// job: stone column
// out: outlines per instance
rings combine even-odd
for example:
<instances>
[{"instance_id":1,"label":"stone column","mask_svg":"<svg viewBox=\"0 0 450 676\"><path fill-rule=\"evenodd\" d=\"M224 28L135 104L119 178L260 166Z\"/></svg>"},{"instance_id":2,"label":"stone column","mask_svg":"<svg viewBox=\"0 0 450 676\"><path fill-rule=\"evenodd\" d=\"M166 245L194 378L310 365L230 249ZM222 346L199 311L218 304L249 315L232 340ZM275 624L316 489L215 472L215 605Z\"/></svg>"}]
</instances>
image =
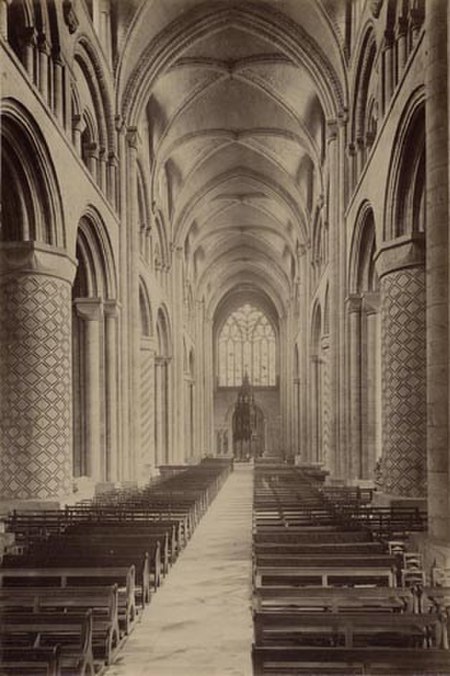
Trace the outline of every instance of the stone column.
<instances>
[{"instance_id":1,"label":"stone column","mask_svg":"<svg viewBox=\"0 0 450 676\"><path fill-rule=\"evenodd\" d=\"M105 460L103 456L101 412L102 402L101 372L100 365L103 311L102 301L98 298L81 298L74 301L77 314L84 322L84 346L85 368L84 374L85 428L85 447L88 476L97 481L104 481Z\"/></svg>"},{"instance_id":2,"label":"stone column","mask_svg":"<svg viewBox=\"0 0 450 676\"><path fill-rule=\"evenodd\" d=\"M49 56L49 48L44 35L40 35L38 39L39 77L39 89L43 97L46 104L48 104L49 83L48 82Z\"/></svg>"},{"instance_id":3,"label":"stone column","mask_svg":"<svg viewBox=\"0 0 450 676\"><path fill-rule=\"evenodd\" d=\"M317 354L311 357L311 399L309 408L311 421L310 428L311 432L309 441L310 449L307 459L310 462L318 462L320 459L321 448L320 439L320 426L321 404L320 381L321 381L320 368L320 358Z\"/></svg>"},{"instance_id":4,"label":"stone column","mask_svg":"<svg viewBox=\"0 0 450 676\"><path fill-rule=\"evenodd\" d=\"M87 145L85 149L86 151L87 167L93 178L96 183L98 182L98 148L97 143L94 142Z\"/></svg>"},{"instance_id":5,"label":"stone column","mask_svg":"<svg viewBox=\"0 0 450 676\"><path fill-rule=\"evenodd\" d=\"M156 441L155 448L155 464L157 466L165 462L163 452L163 375L162 371L163 367L163 361L161 357L157 357L155 360L155 437Z\"/></svg>"},{"instance_id":6,"label":"stone column","mask_svg":"<svg viewBox=\"0 0 450 676\"><path fill-rule=\"evenodd\" d=\"M383 453L381 468L382 491L389 495L408 497L420 497L426 494L426 367L424 237L417 234L414 238L404 236L382 246L375 258L380 281L381 310L381 322L382 418Z\"/></svg>"},{"instance_id":7,"label":"stone column","mask_svg":"<svg viewBox=\"0 0 450 676\"><path fill-rule=\"evenodd\" d=\"M204 339L205 361L205 390L204 394L205 410L205 424L206 438L203 453L211 453L214 448L214 372L213 349L213 323L212 319L205 310L204 323Z\"/></svg>"},{"instance_id":8,"label":"stone column","mask_svg":"<svg viewBox=\"0 0 450 676\"><path fill-rule=\"evenodd\" d=\"M408 22L406 17L400 17L396 28L397 50L397 70L398 79L400 79L407 61L408 53L407 36L408 26Z\"/></svg>"},{"instance_id":9,"label":"stone column","mask_svg":"<svg viewBox=\"0 0 450 676\"><path fill-rule=\"evenodd\" d=\"M155 445L154 440L155 436L154 427L155 391L154 377L155 369L155 360L154 339L148 337L142 336L140 349L141 355L141 394L140 398L141 406L140 418L141 434L140 433L141 445L137 460L137 471L138 481L148 481L149 476L153 473L155 465Z\"/></svg>"},{"instance_id":10,"label":"stone column","mask_svg":"<svg viewBox=\"0 0 450 676\"><path fill-rule=\"evenodd\" d=\"M118 436L119 432L118 425L118 345L117 327L118 317L118 306L116 301L112 300L104 301L105 327L105 374L106 406L106 481L115 481L119 480L120 464L118 457Z\"/></svg>"},{"instance_id":11,"label":"stone column","mask_svg":"<svg viewBox=\"0 0 450 676\"><path fill-rule=\"evenodd\" d=\"M61 57L59 48L53 48L53 92L54 96L53 107L54 113L58 121L62 124L63 122L63 109L64 105L63 98L64 91L63 84L63 63Z\"/></svg>"},{"instance_id":12,"label":"stone column","mask_svg":"<svg viewBox=\"0 0 450 676\"><path fill-rule=\"evenodd\" d=\"M120 367L120 378L121 386L120 390L121 404L119 411L120 447L121 453L121 480L128 480L134 478L130 454L133 405L130 398L130 347L132 332L132 327L129 318L130 308L128 246L130 234L128 227L121 227L119 235L119 254L120 258L118 269L119 298L121 305L121 318L119 335L120 355L119 363ZM116 118L117 143L119 159L117 170L117 181L116 185L117 205L122 223L127 223L127 201L129 197L127 186L128 172L126 130L121 118Z\"/></svg>"},{"instance_id":13,"label":"stone column","mask_svg":"<svg viewBox=\"0 0 450 676\"><path fill-rule=\"evenodd\" d=\"M23 54L23 62L28 75L33 84L35 80L34 75L35 49L36 41L36 34L34 26L29 26L25 28L22 36Z\"/></svg>"},{"instance_id":14,"label":"stone column","mask_svg":"<svg viewBox=\"0 0 450 676\"><path fill-rule=\"evenodd\" d=\"M76 269L75 262L62 250L31 242L0 244L0 379L2 390L0 401L0 495L2 500L52 499L71 492L72 468L72 376L71 353L71 287Z\"/></svg>"},{"instance_id":15,"label":"stone column","mask_svg":"<svg viewBox=\"0 0 450 676\"><path fill-rule=\"evenodd\" d=\"M308 338L309 332L308 327L309 291L308 293L309 277L309 271L311 267L309 264L309 255L306 247L300 247L298 253L299 268L301 277L300 286L300 348L299 352L300 372L300 405L299 409L300 423L300 447L302 460L306 460L308 456L310 447L310 436L308 432L308 424L309 420L308 409L308 403L310 400L308 358L310 347Z\"/></svg>"},{"instance_id":16,"label":"stone column","mask_svg":"<svg viewBox=\"0 0 450 676\"><path fill-rule=\"evenodd\" d=\"M393 56L393 37L392 33L387 31L385 34L384 59L384 113L387 109L391 100L394 88Z\"/></svg>"},{"instance_id":17,"label":"stone column","mask_svg":"<svg viewBox=\"0 0 450 676\"><path fill-rule=\"evenodd\" d=\"M341 252L345 243L343 239L342 191L344 179L345 153L346 140L345 135L345 115L341 114L337 120L328 120L327 131L327 142L329 185L329 192L328 217L330 238L329 251L329 346L327 353L327 367L323 370L328 382L324 392L328 410L327 433L326 445L329 449L328 456L328 466L334 478L339 475L342 462L340 441L342 421L342 405L339 388L342 378L342 368L341 359L342 347L341 316L344 311L343 287L344 283L341 277Z\"/></svg>"},{"instance_id":18,"label":"stone column","mask_svg":"<svg viewBox=\"0 0 450 676\"><path fill-rule=\"evenodd\" d=\"M135 414L141 411L140 393L141 381L140 369L141 361L140 347L141 337L139 296L139 267L138 263L140 259L137 184L137 158L141 140L136 128L132 127L127 130L126 163L127 170L126 181L127 189L126 220L128 232L126 244L127 248L128 294L127 320L129 324L128 329L129 333L128 356L130 367L129 375L130 425L129 465L132 478L137 479L137 461L140 451L140 425L135 423Z\"/></svg>"},{"instance_id":19,"label":"stone column","mask_svg":"<svg viewBox=\"0 0 450 676\"><path fill-rule=\"evenodd\" d=\"M108 157L107 168L107 196L113 207L117 210L118 206L117 183L117 172L118 160L117 156L113 153L109 153Z\"/></svg>"},{"instance_id":20,"label":"stone column","mask_svg":"<svg viewBox=\"0 0 450 676\"><path fill-rule=\"evenodd\" d=\"M8 38L8 7L11 3L12 0L0 0L0 34L6 41Z\"/></svg>"},{"instance_id":21,"label":"stone column","mask_svg":"<svg viewBox=\"0 0 450 676\"><path fill-rule=\"evenodd\" d=\"M426 161L427 183L426 218L426 269L427 281L426 292L427 314L427 410L428 518L430 535L439 539L450 539L449 466L449 375L448 367L449 351L449 238L448 234L449 212L448 184L449 180L449 163L448 64L447 41L449 17L447 2L437 0L427 4L426 23L427 58L425 75L427 96L426 101Z\"/></svg>"},{"instance_id":22,"label":"stone column","mask_svg":"<svg viewBox=\"0 0 450 676\"><path fill-rule=\"evenodd\" d=\"M379 308L379 293L368 293L363 296L362 309L362 316L365 320L364 343L364 357L362 391L362 423L361 430L363 443L362 448L362 479L372 479L377 458L381 455L381 428L380 413L381 387L379 371L380 351L378 312Z\"/></svg>"},{"instance_id":23,"label":"stone column","mask_svg":"<svg viewBox=\"0 0 450 676\"><path fill-rule=\"evenodd\" d=\"M350 452L347 461L346 479L357 479L361 477L361 297L354 295L347 298L348 334L349 356L349 420Z\"/></svg>"}]
</instances>

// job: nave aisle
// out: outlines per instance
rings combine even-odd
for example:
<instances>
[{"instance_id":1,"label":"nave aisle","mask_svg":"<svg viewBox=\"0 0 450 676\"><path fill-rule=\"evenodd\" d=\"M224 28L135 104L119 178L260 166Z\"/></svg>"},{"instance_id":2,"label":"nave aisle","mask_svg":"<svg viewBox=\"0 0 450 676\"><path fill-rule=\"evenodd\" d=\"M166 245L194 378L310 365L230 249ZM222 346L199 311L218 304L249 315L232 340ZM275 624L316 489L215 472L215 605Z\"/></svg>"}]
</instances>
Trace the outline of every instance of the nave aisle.
<instances>
[{"instance_id":1,"label":"nave aisle","mask_svg":"<svg viewBox=\"0 0 450 676\"><path fill-rule=\"evenodd\" d=\"M251 567L253 476L253 467L249 465L235 465L235 469L229 477L160 589L153 597L150 605L112 666L106 671L106 676L251 676L251 665L252 622L251 609Z\"/></svg>"}]
</instances>

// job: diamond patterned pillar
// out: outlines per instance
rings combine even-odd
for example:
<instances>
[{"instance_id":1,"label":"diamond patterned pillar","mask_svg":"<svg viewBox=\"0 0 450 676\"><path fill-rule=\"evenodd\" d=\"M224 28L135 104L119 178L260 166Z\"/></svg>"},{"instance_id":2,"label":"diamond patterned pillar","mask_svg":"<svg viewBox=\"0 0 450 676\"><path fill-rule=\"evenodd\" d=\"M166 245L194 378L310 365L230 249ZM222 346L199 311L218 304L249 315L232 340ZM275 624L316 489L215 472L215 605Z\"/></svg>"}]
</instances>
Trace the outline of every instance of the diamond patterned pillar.
<instances>
[{"instance_id":1,"label":"diamond patterned pillar","mask_svg":"<svg viewBox=\"0 0 450 676\"><path fill-rule=\"evenodd\" d=\"M423 261L423 241L410 241L392 249L386 249L377 262L383 273L380 284L381 294L381 334L382 408L382 440L381 485L384 493L405 497L417 497L426 495L426 332L425 309L425 273L423 264L416 264ZM405 266L400 269L391 268L394 261Z\"/></svg>"},{"instance_id":2,"label":"diamond patterned pillar","mask_svg":"<svg viewBox=\"0 0 450 676\"><path fill-rule=\"evenodd\" d=\"M76 266L63 252L29 242L17 244L1 244L0 249L0 378L2 389L0 405L0 494L4 500L50 499L71 491L72 467L72 396L71 351L71 286Z\"/></svg>"}]
</instances>

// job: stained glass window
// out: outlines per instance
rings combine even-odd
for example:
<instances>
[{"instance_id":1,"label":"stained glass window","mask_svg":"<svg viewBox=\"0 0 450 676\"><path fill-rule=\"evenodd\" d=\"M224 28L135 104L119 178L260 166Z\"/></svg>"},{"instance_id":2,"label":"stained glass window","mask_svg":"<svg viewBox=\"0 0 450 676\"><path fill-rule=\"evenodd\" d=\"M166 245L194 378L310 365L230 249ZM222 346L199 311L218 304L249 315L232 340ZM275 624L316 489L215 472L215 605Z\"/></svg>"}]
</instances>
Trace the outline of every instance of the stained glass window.
<instances>
[{"instance_id":1,"label":"stained glass window","mask_svg":"<svg viewBox=\"0 0 450 676\"><path fill-rule=\"evenodd\" d=\"M240 387L245 373L247 372L250 382L254 386L274 386L276 382L276 342L274 330L268 319L260 310L249 304L245 304L230 315L223 326L219 336L218 347L219 377L219 386Z\"/></svg>"}]
</instances>

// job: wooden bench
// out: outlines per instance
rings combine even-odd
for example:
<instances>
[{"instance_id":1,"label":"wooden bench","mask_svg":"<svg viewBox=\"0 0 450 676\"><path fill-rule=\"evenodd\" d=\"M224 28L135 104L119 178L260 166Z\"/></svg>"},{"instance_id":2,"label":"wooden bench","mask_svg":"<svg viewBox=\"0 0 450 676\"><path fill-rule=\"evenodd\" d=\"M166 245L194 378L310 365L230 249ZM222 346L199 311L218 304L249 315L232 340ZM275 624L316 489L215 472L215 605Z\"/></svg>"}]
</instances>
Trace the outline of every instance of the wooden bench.
<instances>
[{"instance_id":1,"label":"wooden bench","mask_svg":"<svg viewBox=\"0 0 450 676\"><path fill-rule=\"evenodd\" d=\"M54 613L3 613L0 628L0 634L3 645L11 643L13 648L22 645L28 648L60 646L59 660L62 673L66 672L74 676L94 676L95 670L92 649L92 614L90 610L81 615Z\"/></svg>"},{"instance_id":2,"label":"wooden bench","mask_svg":"<svg viewBox=\"0 0 450 676\"><path fill-rule=\"evenodd\" d=\"M118 647L120 637L118 607L118 589L116 584L111 586L62 588L56 587L13 587L0 589L0 615L13 612L18 613L62 612L67 615L78 614L91 610L93 623L92 634L92 647L95 660L103 662L107 664L111 663L114 653Z\"/></svg>"},{"instance_id":3,"label":"wooden bench","mask_svg":"<svg viewBox=\"0 0 450 676\"><path fill-rule=\"evenodd\" d=\"M372 612L383 611L402 612L419 612L414 593L410 588L372 587L322 587L294 588L289 586L281 587L262 586L256 590L253 597L253 606L256 611L282 609L307 609L331 612L353 611L362 609Z\"/></svg>"},{"instance_id":4,"label":"wooden bench","mask_svg":"<svg viewBox=\"0 0 450 676\"><path fill-rule=\"evenodd\" d=\"M312 648L292 647L252 647L253 670L254 676L277 676L310 674L341 674L347 676L351 674L363 674L393 676L427 674L449 676L449 652L441 649L430 649L425 651L412 649L389 648L385 647L379 648L373 647L369 649L361 648L329 647Z\"/></svg>"},{"instance_id":5,"label":"wooden bench","mask_svg":"<svg viewBox=\"0 0 450 676\"><path fill-rule=\"evenodd\" d=\"M60 676L61 672L60 657L60 645L45 648L41 647L34 648L22 646L18 647L12 646L2 646L1 649L0 673L4 676L25 676L29 674L33 676Z\"/></svg>"},{"instance_id":6,"label":"wooden bench","mask_svg":"<svg viewBox=\"0 0 450 676\"><path fill-rule=\"evenodd\" d=\"M177 543L174 533L174 526L166 529L137 524L129 526L124 524L116 525L99 523L94 525L90 524L81 524L74 527L69 527L64 533L64 538L69 542L76 542L77 538L93 544L103 544L115 546L132 544L138 542L143 544L145 550L151 554L152 547L155 543L160 542L159 556L160 560L160 573L166 575L169 569L169 565L175 560L177 553Z\"/></svg>"},{"instance_id":7,"label":"wooden bench","mask_svg":"<svg viewBox=\"0 0 450 676\"><path fill-rule=\"evenodd\" d=\"M325 647L331 645L349 648L382 645L394 647L402 640L407 644L402 647L431 647L448 649L447 625L438 613L419 614L413 613L395 613L383 612L375 613L356 611L352 613L309 613L302 610L283 609L279 611L265 609L253 613L255 646L286 645L301 645L314 647L321 644Z\"/></svg>"},{"instance_id":8,"label":"wooden bench","mask_svg":"<svg viewBox=\"0 0 450 676\"><path fill-rule=\"evenodd\" d=\"M259 588L267 584L274 585L278 584L287 585L333 586L382 585L393 587L395 579L393 571L387 566L354 566L334 567L330 565L312 566L305 565L301 567L257 567L255 574L255 587Z\"/></svg>"},{"instance_id":9,"label":"wooden bench","mask_svg":"<svg viewBox=\"0 0 450 676\"><path fill-rule=\"evenodd\" d=\"M290 542L303 543L310 543L327 542L328 544L341 542L345 543L356 542L372 542L372 536L366 532L357 530L353 531L330 529L319 529L315 528L307 529L300 529L288 528L278 529L268 528L255 530L253 538L256 545L263 542L282 543Z\"/></svg>"},{"instance_id":10,"label":"wooden bench","mask_svg":"<svg viewBox=\"0 0 450 676\"><path fill-rule=\"evenodd\" d=\"M83 567L51 567L29 568L0 568L0 587L7 588L12 588L28 586L41 586L45 588L56 586L63 588L73 587L96 586L116 583L118 587L118 610L120 632L128 634L136 618L135 585L135 566L131 566L95 568Z\"/></svg>"},{"instance_id":11,"label":"wooden bench","mask_svg":"<svg viewBox=\"0 0 450 676\"><path fill-rule=\"evenodd\" d=\"M160 586L161 580L161 562L159 541L152 541L132 535L124 539L114 538L108 538L92 539L88 536L77 535L73 536L68 535L46 543L41 547L31 551L28 557L23 559L23 564L16 560L15 565L35 566L46 565L73 566L77 565L90 567L121 566L134 565L136 570L135 589L136 601L141 607L150 602L151 598L151 587L156 590ZM83 553L80 561L80 552Z\"/></svg>"},{"instance_id":12,"label":"wooden bench","mask_svg":"<svg viewBox=\"0 0 450 676\"><path fill-rule=\"evenodd\" d=\"M263 553L263 554L256 552L254 556L256 567L297 567L301 568L306 567L315 567L319 568L325 566L342 568L346 566L353 568L379 568L384 567L394 571L397 563L396 559L386 554L376 554L368 555L350 552L346 554L336 554L332 555L327 552L323 554L317 553L296 554L286 553Z\"/></svg>"},{"instance_id":13,"label":"wooden bench","mask_svg":"<svg viewBox=\"0 0 450 676\"><path fill-rule=\"evenodd\" d=\"M380 555L386 553L386 548L382 543L376 542L336 542L300 543L294 540L291 542L284 542L280 543L266 542L255 543L253 549L256 555L270 554L273 553L282 555L286 554L291 555L335 555L337 556L351 554L359 557L361 555Z\"/></svg>"}]
</instances>

